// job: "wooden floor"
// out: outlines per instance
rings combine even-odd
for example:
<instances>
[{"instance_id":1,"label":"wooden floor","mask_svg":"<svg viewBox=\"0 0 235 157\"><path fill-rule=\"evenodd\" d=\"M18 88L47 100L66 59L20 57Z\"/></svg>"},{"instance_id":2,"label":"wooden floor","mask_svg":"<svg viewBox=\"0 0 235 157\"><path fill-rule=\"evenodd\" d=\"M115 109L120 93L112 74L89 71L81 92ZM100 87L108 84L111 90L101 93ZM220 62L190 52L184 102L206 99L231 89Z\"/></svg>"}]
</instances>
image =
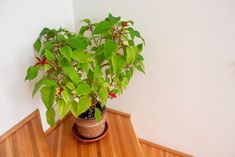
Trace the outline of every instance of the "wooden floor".
<instances>
[{"instance_id":1,"label":"wooden floor","mask_svg":"<svg viewBox=\"0 0 235 157\"><path fill-rule=\"evenodd\" d=\"M51 128L44 133L42 129L41 122L38 109L28 116L18 124L4 134L0 136L0 157L193 157L191 156L144 140L142 139L137 139L133 128L130 119L130 115L125 113L110 109L108 109L107 121L109 125L109 130L108 134L105 138L100 141L88 144L79 142L72 136L71 129L75 121L74 117L70 114L66 116L67 117L57 123L55 128Z\"/></svg>"},{"instance_id":2,"label":"wooden floor","mask_svg":"<svg viewBox=\"0 0 235 157\"><path fill-rule=\"evenodd\" d=\"M142 139L139 139L140 144L144 155L146 157L191 157L193 156L184 153L173 150L169 148L164 147L150 142Z\"/></svg>"},{"instance_id":3,"label":"wooden floor","mask_svg":"<svg viewBox=\"0 0 235 157\"><path fill-rule=\"evenodd\" d=\"M93 143L88 144L77 141L72 135L71 132L72 125L73 125L75 120L73 116L70 116L65 120L55 129L48 134L47 140L51 149L56 157L143 157L142 151L139 143L134 131L130 120L128 117L109 111L107 120L109 125L109 133L105 138L100 141Z\"/></svg>"},{"instance_id":4,"label":"wooden floor","mask_svg":"<svg viewBox=\"0 0 235 157\"><path fill-rule=\"evenodd\" d=\"M11 129L8 133L1 136L0 145L0 157L52 157L46 140L41 126L41 123L39 115L35 116L38 112L38 110L36 114L36 112L29 116L30 119L26 118L22 123L20 123L15 127Z\"/></svg>"}]
</instances>

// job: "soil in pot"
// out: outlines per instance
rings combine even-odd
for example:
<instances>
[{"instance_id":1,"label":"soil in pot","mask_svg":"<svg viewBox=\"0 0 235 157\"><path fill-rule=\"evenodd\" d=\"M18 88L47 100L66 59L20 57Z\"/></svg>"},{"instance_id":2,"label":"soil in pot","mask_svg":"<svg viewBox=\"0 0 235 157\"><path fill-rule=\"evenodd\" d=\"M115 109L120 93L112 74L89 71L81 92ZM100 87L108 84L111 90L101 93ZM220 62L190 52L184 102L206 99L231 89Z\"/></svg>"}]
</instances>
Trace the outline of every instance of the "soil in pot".
<instances>
[{"instance_id":1,"label":"soil in pot","mask_svg":"<svg viewBox=\"0 0 235 157\"><path fill-rule=\"evenodd\" d=\"M80 135L86 138L95 138L101 135L103 132L105 128L106 114L105 106L103 109L101 106L99 102L96 105L97 108L99 108L102 114L101 115L101 119L98 123L98 120L97 122L94 115L95 113L95 109L91 109L87 111L82 114L77 118L76 123L77 129Z\"/></svg>"}]
</instances>

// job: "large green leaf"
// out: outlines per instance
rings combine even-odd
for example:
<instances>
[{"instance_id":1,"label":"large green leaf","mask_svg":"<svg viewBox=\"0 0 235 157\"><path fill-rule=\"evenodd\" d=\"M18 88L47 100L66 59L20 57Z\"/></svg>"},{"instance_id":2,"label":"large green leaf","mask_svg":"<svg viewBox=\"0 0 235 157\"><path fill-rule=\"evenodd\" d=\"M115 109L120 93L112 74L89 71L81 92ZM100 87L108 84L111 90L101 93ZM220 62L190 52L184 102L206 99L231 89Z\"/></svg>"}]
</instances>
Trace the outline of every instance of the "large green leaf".
<instances>
[{"instance_id":1,"label":"large green leaf","mask_svg":"<svg viewBox=\"0 0 235 157\"><path fill-rule=\"evenodd\" d=\"M98 94L100 102L101 102L101 106L103 107L105 105L106 101L108 98L108 89L105 87L101 87Z\"/></svg>"},{"instance_id":2,"label":"large green leaf","mask_svg":"<svg viewBox=\"0 0 235 157\"><path fill-rule=\"evenodd\" d=\"M35 84L32 94L32 96L34 96L38 90L39 90L42 85L49 87L57 87L57 82L55 80L51 80L43 79L41 80L36 83Z\"/></svg>"},{"instance_id":3,"label":"large green leaf","mask_svg":"<svg viewBox=\"0 0 235 157\"><path fill-rule=\"evenodd\" d=\"M89 63L92 59L93 54L88 53L84 51L80 51L77 50L73 51L72 56L72 58L78 62L79 63Z\"/></svg>"},{"instance_id":4,"label":"large green leaf","mask_svg":"<svg viewBox=\"0 0 235 157\"><path fill-rule=\"evenodd\" d=\"M59 114L62 119L69 111L69 105L65 103L65 101L63 99L59 99L57 102Z\"/></svg>"},{"instance_id":5,"label":"large green leaf","mask_svg":"<svg viewBox=\"0 0 235 157\"><path fill-rule=\"evenodd\" d=\"M77 93L79 96L84 95L86 95L90 93L91 91L91 87L84 81L78 85L77 89Z\"/></svg>"},{"instance_id":6,"label":"large green leaf","mask_svg":"<svg viewBox=\"0 0 235 157\"><path fill-rule=\"evenodd\" d=\"M99 122L101 119L101 112L99 108L95 108L95 119Z\"/></svg>"},{"instance_id":7,"label":"large green leaf","mask_svg":"<svg viewBox=\"0 0 235 157\"><path fill-rule=\"evenodd\" d=\"M66 88L67 87L71 90L76 90L76 89L73 83L71 82L67 82L66 84Z\"/></svg>"},{"instance_id":8,"label":"large green leaf","mask_svg":"<svg viewBox=\"0 0 235 157\"><path fill-rule=\"evenodd\" d=\"M46 117L47 121L50 126L54 126L55 122L55 118L56 114L54 108L49 108L51 109L48 109L46 113Z\"/></svg>"},{"instance_id":9,"label":"large green leaf","mask_svg":"<svg viewBox=\"0 0 235 157\"><path fill-rule=\"evenodd\" d=\"M63 56L70 62L72 57L72 50L69 46L66 46L59 48L60 51Z\"/></svg>"},{"instance_id":10,"label":"large green leaf","mask_svg":"<svg viewBox=\"0 0 235 157\"><path fill-rule=\"evenodd\" d=\"M38 52L40 52L41 47L41 43L40 38L38 38L33 45L35 50Z\"/></svg>"},{"instance_id":11,"label":"large green leaf","mask_svg":"<svg viewBox=\"0 0 235 157\"><path fill-rule=\"evenodd\" d=\"M38 67L30 66L27 70L27 74L25 78L25 80L29 80L30 81L37 77L39 68Z\"/></svg>"},{"instance_id":12,"label":"large green leaf","mask_svg":"<svg viewBox=\"0 0 235 157\"><path fill-rule=\"evenodd\" d=\"M48 49L45 49L45 51L44 55L45 55L47 60L50 61L54 61L54 58L55 60L53 53L52 55L52 51L51 53Z\"/></svg>"},{"instance_id":13,"label":"large green leaf","mask_svg":"<svg viewBox=\"0 0 235 157\"><path fill-rule=\"evenodd\" d=\"M77 110L78 106L78 103L75 101L71 101L73 102L69 102L70 108L70 109L72 113L75 117L78 117L78 108Z\"/></svg>"},{"instance_id":14,"label":"large green leaf","mask_svg":"<svg viewBox=\"0 0 235 157\"><path fill-rule=\"evenodd\" d=\"M91 105L91 101L88 95L83 95L85 96L82 96L79 100L78 104L77 113L78 116L83 113L89 109Z\"/></svg>"},{"instance_id":15,"label":"large green leaf","mask_svg":"<svg viewBox=\"0 0 235 157\"><path fill-rule=\"evenodd\" d=\"M77 72L67 61L64 60L62 61L61 62L62 69L65 74L69 76L69 77L73 82L77 84L79 83L81 79L78 73Z\"/></svg>"},{"instance_id":16,"label":"large green leaf","mask_svg":"<svg viewBox=\"0 0 235 157\"><path fill-rule=\"evenodd\" d=\"M111 24L107 21L101 21L101 22L97 24L95 28L93 33L96 34L102 34L107 32L111 30L112 28Z\"/></svg>"},{"instance_id":17,"label":"large green leaf","mask_svg":"<svg viewBox=\"0 0 235 157\"><path fill-rule=\"evenodd\" d=\"M130 46L126 48L126 54L127 52L126 60L127 64L134 64L136 60L137 52L138 49L134 46Z\"/></svg>"},{"instance_id":18,"label":"large green leaf","mask_svg":"<svg viewBox=\"0 0 235 157\"><path fill-rule=\"evenodd\" d=\"M113 55L111 59L112 63L112 66L115 74L117 75L122 72L123 69L125 65L125 61L123 57L119 55Z\"/></svg>"},{"instance_id":19,"label":"large green leaf","mask_svg":"<svg viewBox=\"0 0 235 157\"><path fill-rule=\"evenodd\" d=\"M76 36L68 39L68 43L71 47L76 49L79 50L85 50L87 48L88 44L88 42L86 38L81 36Z\"/></svg>"},{"instance_id":20,"label":"large green leaf","mask_svg":"<svg viewBox=\"0 0 235 157\"><path fill-rule=\"evenodd\" d=\"M111 40L109 40L105 42L104 47L104 57L106 58L110 58L108 57L112 56L113 53L117 51L118 45L115 41Z\"/></svg>"},{"instance_id":21,"label":"large green leaf","mask_svg":"<svg viewBox=\"0 0 235 157\"><path fill-rule=\"evenodd\" d=\"M51 106L53 106L56 93L56 88L54 87L43 87L40 91L42 100L48 110L49 109L53 107Z\"/></svg>"},{"instance_id":22,"label":"large green leaf","mask_svg":"<svg viewBox=\"0 0 235 157\"><path fill-rule=\"evenodd\" d=\"M63 99L65 102L66 103L68 103L70 100L70 96L67 90L63 90L61 93L61 95Z\"/></svg>"}]
</instances>

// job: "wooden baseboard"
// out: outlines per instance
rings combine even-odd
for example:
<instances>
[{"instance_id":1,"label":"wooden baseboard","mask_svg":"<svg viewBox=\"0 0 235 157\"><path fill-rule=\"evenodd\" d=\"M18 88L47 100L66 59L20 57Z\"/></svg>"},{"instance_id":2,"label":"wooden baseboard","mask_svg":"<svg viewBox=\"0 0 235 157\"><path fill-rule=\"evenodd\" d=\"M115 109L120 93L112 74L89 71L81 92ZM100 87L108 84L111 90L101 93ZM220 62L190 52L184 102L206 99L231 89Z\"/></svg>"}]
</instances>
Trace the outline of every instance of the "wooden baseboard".
<instances>
[{"instance_id":1,"label":"wooden baseboard","mask_svg":"<svg viewBox=\"0 0 235 157\"><path fill-rule=\"evenodd\" d=\"M17 124L2 135L0 137L0 143L1 143L8 137L14 133L22 127L29 122L34 118L35 118L35 117L40 115L39 112L39 111L37 108L35 111L30 114L25 118Z\"/></svg>"},{"instance_id":2,"label":"wooden baseboard","mask_svg":"<svg viewBox=\"0 0 235 157\"><path fill-rule=\"evenodd\" d=\"M187 157L192 157L194 156L184 153L171 149L164 146L159 145L149 141L139 138L139 142L142 143L143 143L152 147L156 147L154 148L160 149L164 151L172 153L180 156Z\"/></svg>"}]
</instances>

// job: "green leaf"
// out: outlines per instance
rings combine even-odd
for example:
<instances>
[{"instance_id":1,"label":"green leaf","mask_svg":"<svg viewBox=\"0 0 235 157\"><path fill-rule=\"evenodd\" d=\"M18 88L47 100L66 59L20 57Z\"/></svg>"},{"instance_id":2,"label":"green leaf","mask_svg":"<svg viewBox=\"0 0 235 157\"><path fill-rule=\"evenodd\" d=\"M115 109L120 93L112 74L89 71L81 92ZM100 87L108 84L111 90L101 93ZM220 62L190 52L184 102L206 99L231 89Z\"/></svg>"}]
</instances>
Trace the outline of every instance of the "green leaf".
<instances>
[{"instance_id":1,"label":"green leaf","mask_svg":"<svg viewBox=\"0 0 235 157\"><path fill-rule=\"evenodd\" d=\"M69 111L69 105L65 103L66 102L62 99L59 99L57 102L59 114L62 120L63 117L64 119L64 117Z\"/></svg>"},{"instance_id":2,"label":"green leaf","mask_svg":"<svg viewBox=\"0 0 235 157\"><path fill-rule=\"evenodd\" d=\"M122 72L123 69L125 65L125 61L122 56L117 55L113 55L111 59L112 63L112 66L115 74L117 75Z\"/></svg>"},{"instance_id":3,"label":"green leaf","mask_svg":"<svg viewBox=\"0 0 235 157\"><path fill-rule=\"evenodd\" d=\"M108 18L112 23L116 23L120 21L121 17L120 16L118 17L114 17L110 12Z\"/></svg>"},{"instance_id":4,"label":"green leaf","mask_svg":"<svg viewBox=\"0 0 235 157\"><path fill-rule=\"evenodd\" d=\"M76 89L73 83L71 82L67 82L66 84L66 88L67 87L71 90L76 90Z\"/></svg>"},{"instance_id":5,"label":"green leaf","mask_svg":"<svg viewBox=\"0 0 235 157\"><path fill-rule=\"evenodd\" d=\"M29 80L30 81L37 77L39 68L38 67L30 66L27 70L27 74L25 78L25 80Z\"/></svg>"},{"instance_id":6,"label":"green leaf","mask_svg":"<svg viewBox=\"0 0 235 157\"><path fill-rule=\"evenodd\" d=\"M54 108L51 108L47 110L46 115L47 122L50 126L54 126L55 124L55 118L56 114Z\"/></svg>"},{"instance_id":7,"label":"green leaf","mask_svg":"<svg viewBox=\"0 0 235 157\"><path fill-rule=\"evenodd\" d=\"M78 106L78 103L75 101L71 101L73 102L69 102L70 108L70 109L72 113L75 117L78 117L78 108L77 110Z\"/></svg>"},{"instance_id":8,"label":"green leaf","mask_svg":"<svg viewBox=\"0 0 235 157\"><path fill-rule=\"evenodd\" d=\"M45 51L44 55L45 55L47 60L50 61L54 61L54 59L55 59L53 54L47 49L45 49Z\"/></svg>"},{"instance_id":9,"label":"green leaf","mask_svg":"<svg viewBox=\"0 0 235 157\"><path fill-rule=\"evenodd\" d=\"M81 35L85 34L83 33L89 29L89 26L82 26L80 29L79 34Z\"/></svg>"},{"instance_id":10,"label":"green leaf","mask_svg":"<svg viewBox=\"0 0 235 157\"><path fill-rule=\"evenodd\" d=\"M133 68L131 68L127 71L126 72L126 76L128 79L129 81L133 75Z\"/></svg>"},{"instance_id":11,"label":"green leaf","mask_svg":"<svg viewBox=\"0 0 235 157\"><path fill-rule=\"evenodd\" d=\"M43 87L40 91L42 100L48 110L49 109L53 107L51 106L53 106L56 93L56 88L54 87Z\"/></svg>"},{"instance_id":12,"label":"green leaf","mask_svg":"<svg viewBox=\"0 0 235 157\"><path fill-rule=\"evenodd\" d=\"M52 31L50 29L45 27L45 29L44 27L40 33L40 37L44 35L49 33L50 32Z\"/></svg>"},{"instance_id":13,"label":"green leaf","mask_svg":"<svg viewBox=\"0 0 235 157\"><path fill-rule=\"evenodd\" d=\"M134 46L130 46L126 48L126 51L127 55L126 60L127 64L134 64L134 63L136 60L137 48Z\"/></svg>"},{"instance_id":14,"label":"green leaf","mask_svg":"<svg viewBox=\"0 0 235 157\"><path fill-rule=\"evenodd\" d=\"M43 79L41 80L36 83L35 84L32 95L33 97L36 93L41 87L43 85L47 87L57 87L57 84L55 80L49 80Z\"/></svg>"},{"instance_id":15,"label":"green leaf","mask_svg":"<svg viewBox=\"0 0 235 157\"><path fill-rule=\"evenodd\" d=\"M91 89L89 85L84 81L78 85L77 89L77 93L79 96L84 95L86 95L90 93L91 91Z\"/></svg>"},{"instance_id":16,"label":"green leaf","mask_svg":"<svg viewBox=\"0 0 235 157\"><path fill-rule=\"evenodd\" d=\"M104 47L104 57L106 58L110 58L108 57L112 56L113 53L117 51L118 45L115 41L111 40L109 40L105 42Z\"/></svg>"},{"instance_id":17,"label":"green leaf","mask_svg":"<svg viewBox=\"0 0 235 157\"><path fill-rule=\"evenodd\" d=\"M89 64L87 63L83 63L82 66L82 70L86 73L90 72L89 71Z\"/></svg>"},{"instance_id":18,"label":"green leaf","mask_svg":"<svg viewBox=\"0 0 235 157\"><path fill-rule=\"evenodd\" d=\"M99 65L96 65L94 68L94 79L98 79L102 77L103 74L101 69Z\"/></svg>"},{"instance_id":19,"label":"green leaf","mask_svg":"<svg viewBox=\"0 0 235 157\"><path fill-rule=\"evenodd\" d=\"M65 46L60 48L59 49L59 50L64 57L70 62L71 60L72 54L72 50L69 46Z\"/></svg>"},{"instance_id":20,"label":"green leaf","mask_svg":"<svg viewBox=\"0 0 235 157\"><path fill-rule=\"evenodd\" d=\"M103 108L108 98L108 89L105 87L101 87L98 94L100 102L101 102L101 105Z\"/></svg>"},{"instance_id":21,"label":"green leaf","mask_svg":"<svg viewBox=\"0 0 235 157\"><path fill-rule=\"evenodd\" d=\"M82 20L82 22L84 22L88 24L92 23L91 22L90 19L86 19L88 18Z\"/></svg>"},{"instance_id":22,"label":"green leaf","mask_svg":"<svg viewBox=\"0 0 235 157\"><path fill-rule=\"evenodd\" d=\"M135 67L141 72L145 74L145 68L143 62L139 62L141 63Z\"/></svg>"},{"instance_id":23,"label":"green leaf","mask_svg":"<svg viewBox=\"0 0 235 157\"><path fill-rule=\"evenodd\" d=\"M85 50L87 48L88 44L88 42L86 38L81 36L76 36L68 39L68 43L71 47L76 49L79 50Z\"/></svg>"},{"instance_id":24,"label":"green leaf","mask_svg":"<svg viewBox=\"0 0 235 157\"><path fill-rule=\"evenodd\" d=\"M69 77L74 83L78 84L79 83L81 79L78 73L77 72L70 64L63 60L61 63L62 69L65 74L69 76Z\"/></svg>"},{"instance_id":25,"label":"green leaf","mask_svg":"<svg viewBox=\"0 0 235 157\"><path fill-rule=\"evenodd\" d=\"M92 82L92 90L93 92L97 92L99 88L99 84L94 82L93 84Z\"/></svg>"},{"instance_id":26,"label":"green leaf","mask_svg":"<svg viewBox=\"0 0 235 157\"><path fill-rule=\"evenodd\" d=\"M57 34L56 38L58 42L64 41L65 39L63 35L59 34Z\"/></svg>"},{"instance_id":27,"label":"green leaf","mask_svg":"<svg viewBox=\"0 0 235 157\"><path fill-rule=\"evenodd\" d=\"M73 50L72 57L72 58L78 62L79 63L89 63L92 59L93 54L92 54L82 51L75 50L74 52Z\"/></svg>"},{"instance_id":28,"label":"green leaf","mask_svg":"<svg viewBox=\"0 0 235 157\"><path fill-rule=\"evenodd\" d=\"M95 119L99 122L101 119L101 110L100 112L99 108L95 108Z\"/></svg>"},{"instance_id":29,"label":"green leaf","mask_svg":"<svg viewBox=\"0 0 235 157\"><path fill-rule=\"evenodd\" d=\"M109 22L105 21L101 21L101 22L97 24L94 30L94 34L102 34L107 32L111 30L112 28L111 24Z\"/></svg>"},{"instance_id":30,"label":"green leaf","mask_svg":"<svg viewBox=\"0 0 235 157\"><path fill-rule=\"evenodd\" d=\"M50 41L46 41L44 44L45 49L52 50L54 47L53 43Z\"/></svg>"},{"instance_id":31,"label":"green leaf","mask_svg":"<svg viewBox=\"0 0 235 157\"><path fill-rule=\"evenodd\" d=\"M41 47L41 43L40 38L38 38L33 45L34 49L38 52L40 52Z\"/></svg>"},{"instance_id":32,"label":"green leaf","mask_svg":"<svg viewBox=\"0 0 235 157\"><path fill-rule=\"evenodd\" d=\"M36 83L35 82L34 88L32 93L32 97L35 95L42 85L42 81L41 80L39 81Z\"/></svg>"},{"instance_id":33,"label":"green leaf","mask_svg":"<svg viewBox=\"0 0 235 157\"><path fill-rule=\"evenodd\" d=\"M77 111L77 116L78 116L83 113L87 111L90 107L91 105L91 101L88 95L85 95L83 96L79 99Z\"/></svg>"},{"instance_id":34,"label":"green leaf","mask_svg":"<svg viewBox=\"0 0 235 157\"><path fill-rule=\"evenodd\" d=\"M63 90L61 93L61 95L66 104L70 101L70 96L67 90Z\"/></svg>"}]
</instances>

